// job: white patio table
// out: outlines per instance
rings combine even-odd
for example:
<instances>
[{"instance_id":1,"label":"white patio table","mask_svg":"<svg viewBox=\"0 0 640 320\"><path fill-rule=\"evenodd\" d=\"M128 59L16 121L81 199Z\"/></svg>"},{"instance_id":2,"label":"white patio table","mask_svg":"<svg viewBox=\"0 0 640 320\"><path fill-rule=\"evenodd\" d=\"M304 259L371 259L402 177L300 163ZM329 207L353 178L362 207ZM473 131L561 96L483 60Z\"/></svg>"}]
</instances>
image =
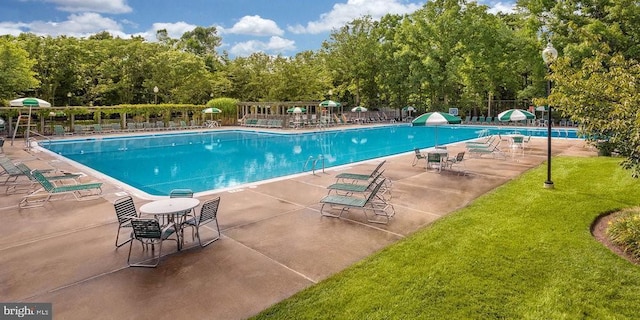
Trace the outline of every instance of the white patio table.
<instances>
[{"instance_id":1,"label":"white patio table","mask_svg":"<svg viewBox=\"0 0 640 320\"><path fill-rule=\"evenodd\" d=\"M145 204L140 207L140 211L142 214L166 217L167 221L175 223L176 227L176 232L179 238L178 245L178 250L181 250L184 243L182 228L183 228L184 219L185 215L200 204L200 200L193 198L170 198L166 199L158 200Z\"/></svg>"}]
</instances>

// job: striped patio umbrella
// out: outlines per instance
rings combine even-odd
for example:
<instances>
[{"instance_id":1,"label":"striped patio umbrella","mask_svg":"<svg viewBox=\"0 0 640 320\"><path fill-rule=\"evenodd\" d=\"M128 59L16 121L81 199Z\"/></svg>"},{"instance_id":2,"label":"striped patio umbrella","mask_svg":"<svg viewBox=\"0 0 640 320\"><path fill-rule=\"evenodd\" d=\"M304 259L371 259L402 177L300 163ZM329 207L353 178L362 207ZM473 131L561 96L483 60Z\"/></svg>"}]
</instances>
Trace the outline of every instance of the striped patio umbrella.
<instances>
[{"instance_id":1,"label":"striped patio umbrella","mask_svg":"<svg viewBox=\"0 0 640 320\"><path fill-rule=\"evenodd\" d=\"M340 107L341 105L341 103L331 100L326 100L319 103L319 106L324 108L328 108L328 116L330 120L331 118L331 108Z\"/></svg>"},{"instance_id":2,"label":"striped patio umbrella","mask_svg":"<svg viewBox=\"0 0 640 320\"><path fill-rule=\"evenodd\" d=\"M209 107L211 108L207 108L203 110L202 109L202 113L207 114L211 114L211 119L213 122L213 114L222 113L222 110L214 107Z\"/></svg>"},{"instance_id":3,"label":"striped patio umbrella","mask_svg":"<svg viewBox=\"0 0 640 320\"><path fill-rule=\"evenodd\" d=\"M451 124L461 124L461 119L448 113L442 112L430 112L421 115L416 118L412 121L412 126L436 125ZM435 144L437 147L437 126L435 132Z\"/></svg>"},{"instance_id":4,"label":"striped patio umbrella","mask_svg":"<svg viewBox=\"0 0 640 320\"><path fill-rule=\"evenodd\" d=\"M416 109L412 106L406 106L401 109L404 111L410 113L416 111Z\"/></svg>"},{"instance_id":5,"label":"striped patio umbrella","mask_svg":"<svg viewBox=\"0 0 640 320\"><path fill-rule=\"evenodd\" d=\"M306 112L306 109L304 108L298 107L295 107L287 109L287 113L293 113L297 114Z\"/></svg>"},{"instance_id":6,"label":"striped patio umbrella","mask_svg":"<svg viewBox=\"0 0 640 320\"><path fill-rule=\"evenodd\" d=\"M319 105L321 107L333 108L334 107L340 107L341 105L340 103L332 100L327 100L320 102Z\"/></svg>"},{"instance_id":7,"label":"striped patio umbrella","mask_svg":"<svg viewBox=\"0 0 640 320\"><path fill-rule=\"evenodd\" d=\"M365 107L359 106L351 109L352 112L358 112L358 119L362 118L361 117L361 112L365 112L369 110Z\"/></svg>"},{"instance_id":8,"label":"striped patio umbrella","mask_svg":"<svg viewBox=\"0 0 640 320\"><path fill-rule=\"evenodd\" d=\"M510 109L500 113L498 116L499 121L503 121L505 122L510 121L514 121L531 120L535 119L535 115L532 113L528 111L520 109Z\"/></svg>"},{"instance_id":9,"label":"striped patio umbrella","mask_svg":"<svg viewBox=\"0 0 640 320\"><path fill-rule=\"evenodd\" d=\"M51 107L51 104L49 102L36 98L29 97L27 98L23 98L12 100L10 102L10 106L15 107L29 107L29 115L27 123L27 129L25 132L25 138L28 144L29 138L32 109L34 107Z\"/></svg>"},{"instance_id":10,"label":"striped patio umbrella","mask_svg":"<svg viewBox=\"0 0 640 320\"><path fill-rule=\"evenodd\" d=\"M448 113L442 112L430 112L421 115L416 118L411 122L413 126L435 125L448 124L461 124L461 119L455 116Z\"/></svg>"}]
</instances>

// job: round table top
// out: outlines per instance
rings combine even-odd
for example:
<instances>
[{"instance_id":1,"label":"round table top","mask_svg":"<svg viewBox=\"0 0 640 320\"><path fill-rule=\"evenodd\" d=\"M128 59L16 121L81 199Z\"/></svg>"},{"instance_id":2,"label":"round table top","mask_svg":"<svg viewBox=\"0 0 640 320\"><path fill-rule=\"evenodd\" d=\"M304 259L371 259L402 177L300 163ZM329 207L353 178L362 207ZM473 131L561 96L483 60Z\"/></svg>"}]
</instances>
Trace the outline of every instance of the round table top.
<instances>
[{"instance_id":1,"label":"round table top","mask_svg":"<svg viewBox=\"0 0 640 320\"><path fill-rule=\"evenodd\" d=\"M147 214L157 215L161 215L172 214L183 212L191 209L199 205L200 201L194 198L169 198L155 201L145 204L140 207L140 212Z\"/></svg>"},{"instance_id":2,"label":"round table top","mask_svg":"<svg viewBox=\"0 0 640 320\"><path fill-rule=\"evenodd\" d=\"M436 154L448 154L448 150L446 149L435 148L431 148L426 150L427 153Z\"/></svg>"}]
</instances>

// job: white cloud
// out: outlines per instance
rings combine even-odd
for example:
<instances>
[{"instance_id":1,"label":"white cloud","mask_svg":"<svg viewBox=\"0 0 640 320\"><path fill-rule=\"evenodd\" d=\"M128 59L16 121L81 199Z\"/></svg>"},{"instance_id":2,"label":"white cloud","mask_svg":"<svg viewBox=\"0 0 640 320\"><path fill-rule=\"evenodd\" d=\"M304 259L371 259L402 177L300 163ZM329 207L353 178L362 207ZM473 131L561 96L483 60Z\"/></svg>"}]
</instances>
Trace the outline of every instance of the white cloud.
<instances>
[{"instance_id":1,"label":"white cloud","mask_svg":"<svg viewBox=\"0 0 640 320\"><path fill-rule=\"evenodd\" d=\"M516 12L515 11L515 6L516 6L515 2L511 3L496 2L492 4L486 4L490 7L488 11L489 13L494 14L501 12L507 14Z\"/></svg>"},{"instance_id":2,"label":"white cloud","mask_svg":"<svg viewBox=\"0 0 640 320\"><path fill-rule=\"evenodd\" d=\"M10 35L17 36L21 33L25 32L25 30L28 30L28 24L24 23L2 22L0 22L0 35Z\"/></svg>"},{"instance_id":3,"label":"white cloud","mask_svg":"<svg viewBox=\"0 0 640 320\"><path fill-rule=\"evenodd\" d=\"M60 11L77 12L84 12L88 11L93 12L116 14L132 12L132 8L127 5L127 0L107 0L109 1L101 0L45 0L46 2L53 3Z\"/></svg>"},{"instance_id":4,"label":"white cloud","mask_svg":"<svg viewBox=\"0 0 640 320\"><path fill-rule=\"evenodd\" d=\"M274 52L278 53L295 50L296 49L294 41L276 36L272 36L268 42L253 40L238 43L232 46L230 50L230 53L236 56L247 56L253 53L258 52Z\"/></svg>"},{"instance_id":5,"label":"white cloud","mask_svg":"<svg viewBox=\"0 0 640 320\"><path fill-rule=\"evenodd\" d=\"M338 28L355 19L365 15L369 15L376 20L387 14L407 14L415 11L421 8L424 3L405 3L401 0L348 0L347 3L341 3L335 4L330 12L321 14L318 20L314 21L308 22L306 26L300 25L288 26L288 30L293 33L299 34L303 33L316 34L333 30Z\"/></svg>"},{"instance_id":6,"label":"white cloud","mask_svg":"<svg viewBox=\"0 0 640 320\"><path fill-rule=\"evenodd\" d=\"M0 23L0 34L10 34L17 35L15 31L25 32L29 32L40 35L48 35L55 36L64 35L76 37L86 37L105 30L115 36L126 36L122 30L122 26L112 19L106 18L96 13L84 13L82 14L71 14L66 20L61 22L43 21L35 21L27 23L17 22L18 23L8 22L4 22Z\"/></svg>"},{"instance_id":7,"label":"white cloud","mask_svg":"<svg viewBox=\"0 0 640 320\"><path fill-rule=\"evenodd\" d=\"M145 39L152 41L156 41L156 32L159 30L166 29L169 37L175 39L181 38L184 33L194 30L198 26L190 24L180 21L182 22L170 23L154 23L151 29L145 33L141 34Z\"/></svg>"},{"instance_id":8,"label":"white cloud","mask_svg":"<svg viewBox=\"0 0 640 320\"><path fill-rule=\"evenodd\" d=\"M257 15L252 16L245 16L240 19L232 28L226 29L220 28L221 33L240 34L244 35L263 36L280 36L284 34L284 31L278 27L276 23L272 20L268 19L264 19Z\"/></svg>"}]
</instances>

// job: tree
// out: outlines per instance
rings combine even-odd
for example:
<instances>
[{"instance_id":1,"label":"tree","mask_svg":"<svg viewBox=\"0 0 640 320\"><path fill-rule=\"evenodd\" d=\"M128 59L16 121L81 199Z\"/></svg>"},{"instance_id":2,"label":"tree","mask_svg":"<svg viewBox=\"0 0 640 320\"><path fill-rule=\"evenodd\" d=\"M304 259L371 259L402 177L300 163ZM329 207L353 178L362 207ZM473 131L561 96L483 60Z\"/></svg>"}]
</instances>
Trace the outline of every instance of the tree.
<instances>
[{"instance_id":1,"label":"tree","mask_svg":"<svg viewBox=\"0 0 640 320\"><path fill-rule=\"evenodd\" d=\"M558 2L550 9L547 28L551 33L553 44L562 52L560 59L551 65L552 71L550 78L554 82L552 93L547 102L555 107L562 115L580 123L581 132L591 141L601 143L605 142L624 156L623 167L630 169L634 177L640 177L640 120L638 116L640 109L640 67L638 61L640 57L640 44L637 40L640 33L640 6L637 1L625 0Z\"/></svg>"},{"instance_id":2,"label":"tree","mask_svg":"<svg viewBox=\"0 0 640 320\"><path fill-rule=\"evenodd\" d=\"M354 97L353 105L367 104L376 100L378 89L375 81L380 65L378 58L379 43L373 32L375 24L369 15L354 20L330 35L330 40L323 43L323 48L326 52L326 64L331 73L335 85L342 94L351 93Z\"/></svg>"},{"instance_id":3,"label":"tree","mask_svg":"<svg viewBox=\"0 0 640 320\"><path fill-rule=\"evenodd\" d=\"M12 99L21 92L27 91L36 87L39 83L35 76L37 75L31 70L36 63L36 61L28 57L28 52L22 48L12 39L8 37L0 38L0 99Z\"/></svg>"},{"instance_id":4,"label":"tree","mask_svg":"<svg viewBox=\"0 0 640 320\"><path fill-rule=\"evenodd\" d=\"M637 61L625 59L623 55L619 53L611 57L605 53L599 52L593 58L584 59L580 69L571 67L571 60L565 57L554 63L554 71L551 77L555 84L553 93L550 97L550 102L565 114L570 115L571 119L580 123L581 131L585 134L585 138L595 143L602 143L601 147L613 148L626 158L622 163L625 168L630 169L634 177L640 177L640 65Z\"/></svg>"}]
</instances>

